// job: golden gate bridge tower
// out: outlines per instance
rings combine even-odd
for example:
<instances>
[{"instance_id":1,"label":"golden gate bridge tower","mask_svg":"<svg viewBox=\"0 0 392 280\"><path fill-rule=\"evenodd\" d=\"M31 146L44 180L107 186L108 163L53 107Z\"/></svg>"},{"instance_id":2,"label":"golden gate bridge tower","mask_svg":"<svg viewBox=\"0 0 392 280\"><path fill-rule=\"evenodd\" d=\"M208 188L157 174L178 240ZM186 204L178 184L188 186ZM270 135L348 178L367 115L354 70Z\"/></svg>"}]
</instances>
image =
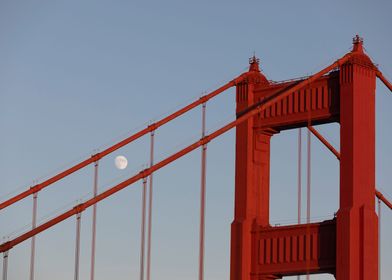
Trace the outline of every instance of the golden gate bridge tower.
<instances>
[{"instance_id":1,"label":"golden gate bridge tower","mask_svg":"<svg viewBox=\"0 0 392 280\"><path fill-rule=\"evenodd\" d=\"M236 165L235 216L232 228L231 279L279 279L283 276L317 273L331 273L339 280L378 279L378 220L375 210L375 96L376 76L380 76L380 72L364 52L362 38L355 36L352 51L321 72L307 79L271 84L259 70L258 60L254 56L250 61L248 78L237 85L236 97L238 117L257 104L268 104L257 114L237 126L236 135ZM281 130L307 127L333 151L340 162L340 206L335 218L324 222L280 227L272 227L269 223L269 205L270 139ZM340 134L341 150L339 154L312 126L332 122L340 122Z\"/></svg>"},{"instance_id":2,"label":"golden gate bridge tower","mask_svg":"<svg viewBox=\"0 0 392 280\"><path fill-rule=\"evenodd\" d=\"M3 255L2 279L7 280L8 261L13 248L23 242L31 240L30 280L34 280L35 252L35 236L40 233L72 217L76 217L75 258L74 279L79 280L80 229L82 214L88 208L93 208L92 242L90 279L94 280L95 266L95 237L96 207L98 203L139 181L143 183L140 267L140 280L151 280L151 256L153 173L196 149L201 148L200 213L198 280L204 280L205 209L207 144L231 129L236 128L235 163L235 194L234 217L231 227L231 251L230 280L256 280L279 279L286 276L326 273L334 275L337 280L379 280L379 218L375 210L375 199L392 209L392 205L383 194L375 188L375 100L376 78L379 78L392 92L392 85L364 51L362 38L357 35L353 40L352 50L322 70L309 77L281 82L272 82L266 78L259 68L259 61L254 55L250 60L249 70L222 86L102 151L0 203L0 211L28 197L33 197L32 223L30 230L0 245L0 251ZM270 204L270 140L282 130L306 128L331 151L340 163L340 184L339 207L334 218L326 221L283 226L271 226L269 214ZM39 193L51 185L90 165L94 166L94 191L91 197L43 223L37 225L37 206ZM150 165L129 178L99 193L97 189L98 179L98 167L100 160L119 149L148 134L150 135ZM199 106L202 106L202 133L200 139L157 162L154 161L154 135L159 128ZM236 87L236 118L208 135L205 131L206 102L232 87ZM336 150L313 126L338 122L340 126L340 151Z\"/></svg>"}]
</instances>

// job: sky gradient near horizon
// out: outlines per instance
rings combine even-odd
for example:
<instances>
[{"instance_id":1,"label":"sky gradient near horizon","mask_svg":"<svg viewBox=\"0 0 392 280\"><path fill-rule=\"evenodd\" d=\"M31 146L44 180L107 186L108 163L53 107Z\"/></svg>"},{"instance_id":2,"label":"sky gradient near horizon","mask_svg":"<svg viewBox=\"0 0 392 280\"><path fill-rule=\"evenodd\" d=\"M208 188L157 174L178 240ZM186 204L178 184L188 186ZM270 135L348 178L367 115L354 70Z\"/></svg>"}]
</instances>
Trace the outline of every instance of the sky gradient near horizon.
<instances>
[{"instance_id":1,"label":"sky gradient near horizon","mask_svg":"<svg viewBox=\"0 0 392 280\"><path fill-rule=\"evenodd\" d=\"M16 1L0 1L0 132L0 197L1 201L95 153L206 93L219 87L247 69L248 59L255 52L261 61L260 65L267 78L276 81L309 75L326 66L350 50L352 38L356 33L363 37L366 50L388 78L392 79L391 1L337 1L172 1ZM152 276L154 280L197 279L200 170L200 151L198 150L157 172L155 176ZM138 279L139 273L141 186L140 181L98 205L96 280L113 279ZM231 131L208 145L207 184L206 258L205 280L229 279L230 225L233 218L235 133ZM271 224L296 224L297 163L297 130L283 132L273 137L271 163ZM64 280L73 278L74 263L75 221L74 217L37 236L36 280ZM319 221L331 218L338 207L339 169L336 159L319 143L312 139L312 220ZM91 195L93 170L91 166L39 193L38 217L41 222L74 206ZM381 82L377 82L377 185L391 200L392 196L392 95ZM147 136L100 161L99 186L101 191L131 176L148 163L149 144ZM201 112L199 108L159 130L156 135L156 160L162 159L200 137ZM27 230L31 221L32 199L28 198L0 212L0 236L2 242ZM233 119L235 110L234 89L207 104L207 127L210 132ZM387 280L392 273L392 213L383 206L382 235L382 280ZM9 260L9 280L28 279L30 243L25 242L12 249ZM82 213L81 266L80 279L89 279L91 224L91 210ZM329 124L318 128L334 146L339 147L339 125ZM129 167L121 171L114 167L114 157L121 154L128 158ZM334 279L328 275L310 276L315 280Z\"/></svg>"}]
</instances>

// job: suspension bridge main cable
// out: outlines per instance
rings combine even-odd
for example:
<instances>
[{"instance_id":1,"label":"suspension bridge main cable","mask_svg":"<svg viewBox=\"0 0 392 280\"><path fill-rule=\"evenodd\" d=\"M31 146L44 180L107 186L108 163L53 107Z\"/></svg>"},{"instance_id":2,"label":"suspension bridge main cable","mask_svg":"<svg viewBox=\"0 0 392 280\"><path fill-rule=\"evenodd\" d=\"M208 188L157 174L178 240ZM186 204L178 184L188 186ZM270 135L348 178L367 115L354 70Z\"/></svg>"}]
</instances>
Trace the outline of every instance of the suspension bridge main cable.
<instances>
[{"instance_id":1,"label":"suspension bridge main cable","mask_svg":"<svg viewBox=\"0 0 392 280\"><path fill-rule=\"evenodd\" d=\"M85 167L112 153L113 152L126 145L153 131L198 106L199 106L223 92L239 83L245 79L247 73L244 73L217 89L204 96L169 115L143 129L115 144L109 147L101 152L97 153L77 164L40 183L35 185L24 191L0 203L0 210L5 208L27 197L36 193L52 184Z\"/></svg>"},{"instance_id":2,"label":"suspension bridge main cable","mask_svg":"<svg viewBox=\"0 0 392 280\"><path fill-rule=\"evenodd\" d=\"M380 70L377 70L376 73L377 77L381 80L388 89L392 92L392 85L382 73Z\"/></svg>"},{"instance_id":3,"label":"suspension bridge main cable","mask_svg":"<svg viewBox=\"0 0 392 280\"><path fill-rule=\"evenodd\" d=\"M306 79L300 82L294 86L275 95L270 98L258 102L253 106L238 115L236 119L190 145L171 155L150 167L145 169L124 181L91 198L86 201L63 213L27 232L11 240L0 245L0 252L4 252L37 234L63 221L76 214L81 212L99 202L125 188L131 184L150 175L154 172L187 154L214 139L264 110L268 107L283 99L293 92L302 89L308 84L316 80L325 74L341 65L350 59L352 55L350 52L327 67ZM207 98L203 97L199 100L203 103ZM227 88L228 86L235 82L231 82L226 85ZM148 128L146 132L153 128ZM112 149L116 149L114 145ZM244 78L240 76L241 80Z\"/></svg>"}]
</instances>

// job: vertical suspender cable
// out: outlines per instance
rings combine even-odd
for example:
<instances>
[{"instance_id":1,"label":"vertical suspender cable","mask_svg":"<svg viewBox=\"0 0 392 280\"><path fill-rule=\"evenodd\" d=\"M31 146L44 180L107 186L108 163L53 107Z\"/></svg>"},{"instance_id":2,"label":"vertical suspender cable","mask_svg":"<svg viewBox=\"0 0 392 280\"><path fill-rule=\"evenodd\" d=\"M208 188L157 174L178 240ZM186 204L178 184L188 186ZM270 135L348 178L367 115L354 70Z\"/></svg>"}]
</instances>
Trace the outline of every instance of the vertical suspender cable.
<instances>
[{"instance_id":1,"label":"vertical suspender cable","mask_svg":"<svg viewBox=\"0 0 392 280\"><path fill-rule=\"evenodd\" d=\"M311 198L310 200L311 194L311 133L309 129L307 132L307 215L306 219L308 227L307 233L307 238L310 238L309 229L310 220L311 208ZM309 280L310 278L309 273L307 273L306 279Z\"/></svg>"},{"instance_id":2,"label":"vertical suspender cable","mask_svg":"<svg viewBox=\"0 0 392 280\"><path fill-rule=\"evenodd\" d=\"M310 223L311 203L311 198L310 200L311 192L311 133L308 129L307 134L308 138L306 139L308 140L307 143L307 223Z\"/></svg>"},{"instance_id":3,"label":"vertical suspender cable","mask_svg":"<svg viewBox=\"0 0 392 280\"><path fill-rule=\"evenodd\" d=\"M297 176L298 182L297 180L298 186L298 204L297 202L298 210L298 224L301 224L301 213L302 189L302 164L302 130L303 129L299 128L298 133L298 172ZM297 278L298 280L302 277L298 275Z\"/></svg>"},{"instance_id":4,"label":"vertical suspender cable","mask_svg":"<svg viewBox=\"0 0 392 280\"><path fill-rule=\"evenodd\" d=\"M207 144L202 145L201 156L201 184L200 207L200 216L199 249L199 280L204 280L204 249L205 237L204 239L205 231L205 208L206 186L206 158ZM202 106L202 138L206 137L205 136L206 124L206 103L204 102Z\"/></svg>"},{"instance_id":5,"label":"vertical suspender cable","mask_svg":"<svg viewBox=\"0 0 392 280\"><path fill-rule=\"evenodd\" d=\"M97 204L93 204L92 215L92 238L91 251L91 255L90 280L94 280L95 276L95 262L96 242L96 224L97 208ZM96 197L98 193L98 171L99 163L97 160L94 164L94 169L93 190L93 196Z\"/></svg>"},{"instance_id":6,"label":"vertical suspender cable","mask_svg":"<svg viewBox=\"0 0 392 280\"><path fill-rule=\"evenodd\" d=\"M80 239L81 221L81 212L79 212L76 217L76 237L75 256L75 264L74 279L77 280L79 279L79 268L80 250Z\"/></svg>"},{"instance_id":7,"label":"vertical suspender cable","mask_svg":"<svg viewBox=\"0 0 392 280\"><path fill-rule=\"evenodd\" d=\"M152 226L152 214L153 192L153 172L149 177L149 202L148 200L149 205L148 210L148 223L147 244L147 280L150 280L151 274L151 248ZM153 130L150 135L150 168L153 166L154 162L154 137L155 133Z\"/></svg>"},{"instance_id":8,"label":"vertical suspender cable","mask_svg":"<svg viewBox=\"0 0 392 280\"><path fill-rule=\"evenodd\" d=\"M311 246L310 233L310 226L311 204L311 133L309 129L307 131L307 192L306 215L307 231L306 238L307 246ZM312 89L310 89L309 85L305 88L304 93L307 106L308 114L308 127L310 127L312 123L311 122L312 100ZM306 266L307 270L306 279L308 280L310 279L309 270L310 262L310 256L306 256L306 252L305 251L306 261ZM310 248L306 249L310 252Z\"/></svg>"},{"instance_id":9,"label":"vertical suspender cable","mask_svg":"<svg viewBox=\"0 0 392 280\"><path fill-rule=\"evenodd\" d=\"M147 188L146 190L147 185L147 181L146 176L144 179L143 177L142 197L142 207L141 226L141 239L140 258L140 280L144 280L144 261L145 243L145 229L146 209L146 194Z\"/></svg>"},{"instance_id":10,"label":"vertical suspender cable","mask_svg":"<svg viewBox=\"0 0 392 280\"><path fill-rule=\"evenodd\" d=\"M35 241L36 237L34 235L31 239L31 247L30 266L30 280L34 280L35 259ZM32 229L35 229L36 227L37 213L37 202L38 194L37 192L33 194L33 203L32 222Z\"/></svg>"},{"instance_id":11,"label":"vertical suspender cable","mask_svg":"<svg viewBox=\"0 0 392 280\"><path fill-rule=\"evenodd\" d=\"M298 210L297 208L298 214L298 224L301 224L301 213L302 193L302 130L303 129L299 128L298 133L298 171L297 175L298 179L297 183L298 185L298 203L297 201Z\"/></svg>"},{"instance_id":12,"label":"vertical suspender cable","mask_svg":"<svg viewBox=\"0 0 392 280\"><path fill-rule=\"evenodd\" d=\"M379 255L379 259L378 276L379 274L378 279L380 280L381 278L381 201L382 200L378 199L378 243Z\"/></svg>"},{"instance_id":13,"label":"vertical suspender cable","mask_svg":"<svg viewBox=\"0 0 392 280\"><path fill-rule=\"evenodd\" d=\"M3 254L3 271L2 280L7 280L8 264L8 257L9 251L5 251Z\"/></svg>"}]
</instances>

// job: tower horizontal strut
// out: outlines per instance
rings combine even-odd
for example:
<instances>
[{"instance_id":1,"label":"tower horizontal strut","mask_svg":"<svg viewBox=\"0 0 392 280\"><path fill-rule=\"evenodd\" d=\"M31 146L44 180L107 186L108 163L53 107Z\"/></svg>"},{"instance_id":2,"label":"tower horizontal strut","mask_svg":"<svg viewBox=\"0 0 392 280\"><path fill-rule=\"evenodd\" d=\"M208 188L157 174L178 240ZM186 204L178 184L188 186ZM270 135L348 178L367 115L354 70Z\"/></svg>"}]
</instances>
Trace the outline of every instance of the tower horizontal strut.
<instances>
[{"instance_id":1,"label":"tower horizontal strut","mask_svg":"<svg viewBox=\"0 0 392 280\"><path fill-rule=\"evenodd\" d=\"M301 89L330 71L338 67L346 62L351 58L352 54L350 52L327 67L299 83L293 87L284 91L270 99L258 102L256 105L239 116L233 121L208 135L157 163L146 169L145 169L124 181L112 187L92 198L63 213L27 232L11 240L0 245L0 252L4 252L37 234L83 211L91 206L121 190L133 183L148 176L158 170L214 139L264 110L269 106L281 100L293 92ZM243 80L246 75L243 75L215 91L182 109L176 112L179 114L183 113L200 104L204 103L207 96L211 97ZM99 154L100 159L102 154L106 155L117 149L132 141L131 137L141 136L150 131L149 127L115 145ZM157 123L161 125L175 118L175 113ZM89 160L93 159L92 162L96 161L99 158L93 157L73 167L81 166L83 163L87 165ZM36 187L33 192L38 192ZM30 194L27 192L24 197ZM152 128L156 129L156 125Z\"/></svg>"}]
</instances>

